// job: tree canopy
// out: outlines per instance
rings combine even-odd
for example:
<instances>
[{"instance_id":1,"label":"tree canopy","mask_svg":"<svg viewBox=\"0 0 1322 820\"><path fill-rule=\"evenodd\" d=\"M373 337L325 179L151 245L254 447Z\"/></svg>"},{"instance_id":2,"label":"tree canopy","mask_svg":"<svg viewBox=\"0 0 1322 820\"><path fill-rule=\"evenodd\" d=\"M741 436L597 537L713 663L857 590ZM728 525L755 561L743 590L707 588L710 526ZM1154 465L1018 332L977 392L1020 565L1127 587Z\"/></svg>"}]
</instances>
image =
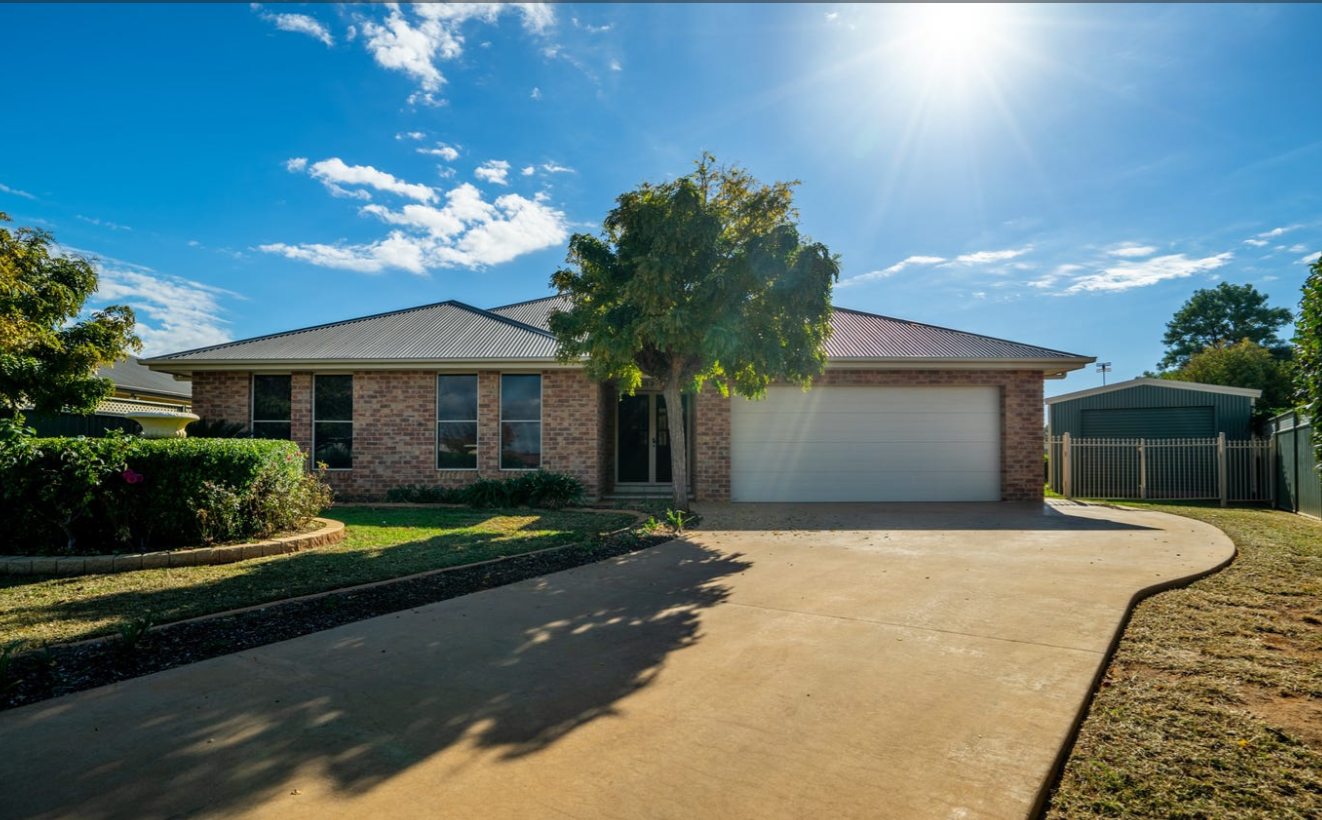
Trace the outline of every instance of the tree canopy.
<instances>
[{"instance_id":1,"label":"tree canopy","mask_svg":"<svg viewBox=\"0 0 1322 820\"><path fill-rule=\"evenodd\" d=\"M1173 380L1262 390L1262 395L1254 406L1254 418L1264 419L1293 407L1292 363L1277 357L1267 348L1248 339L1243 339L1237 343L1214 345L1190 356L1188 361L1177 370L1163 373L1161 377Z\"/></svg>"},{"instance_id":2,"label":"tree canopy","mask_svg":"<svg viewBox=\"0 0 1322 820\"><path fill-rule=\"evenodd\" d=\"M1288 309L1268 307L1266 296L1250 285L1238 285L1222 282L1216 288L1199 290L1177 311L1168 325L1162 342L1167 346L1166 354L1157 367L1164 370L1183 366L1193 355L1211 347L1229 344L1245 339L1267 348L1282 348L1283 342L1276 334L1293 319Z\"/></svg>"},{"instance_id":3,"label":"tree canopy","mask_svg":"<svg viewBox=\"0 0 1322 820\"><path fill-rule=\"evenodd\" d=\"M681 392L694 393L709 381L724 395L762 396L773 379L805 386L826 367L823 345L830 332L831 290L839 271L838 259L826 246L800 235L792 199L793 181L763 185L740 167L718 167L712 155L703 153L693 173L662 184L645 183L619 197L604 222L601 235L576 234L569 242L568 268L556 271L551 282L570 302L569 309L549 317L562 361L583 361L590 379L614 382L622 393L632 394L648 376L662 388L668 407L679 408ZM675 507L687 508L687 464L685 435L680 412L669 412Z\"/></svg>"},{"instance_id":4,"label":"tree canopy","mask_svg":"<svg viewBox=\"0 0 1322 820\"><path fill-rule=\"evenodd\" d=\"M96 377L96 368L122 358L128 350L140 350L140 343L134 332L135 318L131 307L112 306L79 319L84 303L96 290L99 276L89 259L52 252L54 241L49 232L25 227L7 229L8 215L0 211L0 419L21 419L24 406L40 412L90 412L114 389L111 381Z\"/></svg>"},{"instance_id":5,"label":"tree canopy","mask_svg":"<svg viewBox=\"0 0 1322 820\"><path fill-rule=\"evenodd\" d=\"M1314 444L1320 461L1322 461L1322 255L1310 266L1310 274L1305 280L1296 331L1295 342L1294 372L1297 395L1303 408L1314 421Z\"/></svg>"}]
</instances>

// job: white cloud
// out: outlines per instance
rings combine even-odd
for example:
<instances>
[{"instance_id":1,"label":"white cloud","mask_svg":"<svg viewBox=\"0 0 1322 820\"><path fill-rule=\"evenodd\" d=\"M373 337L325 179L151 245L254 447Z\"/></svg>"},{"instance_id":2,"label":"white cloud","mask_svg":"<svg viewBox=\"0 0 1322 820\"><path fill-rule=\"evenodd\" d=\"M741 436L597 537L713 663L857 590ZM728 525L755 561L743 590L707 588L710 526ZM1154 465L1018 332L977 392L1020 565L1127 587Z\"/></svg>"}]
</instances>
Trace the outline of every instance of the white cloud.
<instances>
[{"instance_id":1,"label":"white cloud","mask_svg":"<svg viewBox=\"0 0 1322 820\"><path fill-rule=\"evenodd\" d=\"M308 166L306 159L298 158L285 163L290 172L298 172L306 169L309 175L318 180L335 195L371 199L368 191L344 189L342 185L364 186L424 202L432 201L435 197L435 191L426 185L403 182L390 174L370 166L350 166L337 157L323 160Z\"/></svg>"},{"instance_id":2,"label":"white cloud","mask_svg":"<svg viewBox=\"0 0 1322 820\"><path fill-rule=\"evenodd\" d=\"M497 3L414 4L408 11L395 4L387 4L388 15L380 21L363 18L359 20L365 46L376 62L384 68L401 72L411 77L418 85L419 90L409 98L410 103L439 104L434 94L447 82L437 63L456 59L463 54L464 38L460 32L464 24L473 21L492 24L507 10L521 15L525 30L540 35L554 22L554 10L550 5L538 3L503 4Z\"/></svg>"},{"instance_id":3,"label":"white cloud","mask_svg":"<svg viewBox=\"0 0 1322 820\"><path fill-rule=\"evenodd\" d=\"M1310 264L1310 265L1318 260L1319 256L1322 256L1322 251L1315 251L1304 256L1297 261L1298 264Z\"/></svg>"},{"instance_id":4,"label":"white cloud","mask_svg":"<svg viewBox=\"0 0 1322 820\"><path fill-rule=\"evenodd\" d=\"M507 178L510 167L509 162L502 160L489 160L477 168L473 174L478 178L498 185L508 185Z\"/></svg>"},{"instance_id":5,"label":"white cloud","mask_svg":"<svg viewBox=\"0 0 1322 820\"><path fill-rule=\"evenodd\" d=\"M610 31L612 27L609 23L601 26L595 26L580 22L578 18L570 18L574 27L579 28L593 34L598 34Z\"/></svg>"},{"instance_id":6,"label":"white cloud","mask_svg":"<svg viewBox=\"0 0 1322 820\"><path fill-rule=\"evenodd\" d=\"M0 184L0 192L7 193L16 196L32 200L38 199L35 195L21 190L15 189L3 184Z\"/></svg>"},{"instance_id":7,"label":"white cloud","mask_svg":"<svg viewBox=\"0 0 1322 820\"><path fill-rule=\"evenodd\" d=\"M456 148L443 143L437 143L436 147L432 148L417 148L417 153L440 157L447 161L453 161L458 158L459 152Z\"/></svg>"},{"instance_id":8,"label":"white cloud","mask_svg":"<svg viewBox=\"0 0 1322 820\"><path fill-rule=\"evenodd\" d=\"M618 60L612 59L609 63L609 69L614 72L621 72L623 69L621 64Z\"/></svg>"},{"instance_id":9,"label":"white cloud","mask_svg":"<svg viewBox=\"0 0 1322 820\"><path fill-rule=\"evenodd\" d=\"M225 297L238 297L233 292L177 277L126 267L100 267L98 291L90 301L94 307L104 307L110 304L129 304L137 316L136 332L143 341L143 356L151 356L222 343L230 340L221 300Z\"/></svg>"},{"instance_id":10,"label":"white cloud","mask_svg":"<svg viewBox=\"0 0 1322 820\"><path fill-rule=\"evenodd\" d=\"M521 171L521 175L526 176L530 176L534 174L536 170L534 166L525 166Z\"/></svg>"},{"instance_id":11,"label":"white cloud","mask_svg":"<svg viewBox=\"0 0 1322 820\"><path fill-rule=\"evenodd\" d=\"M1290 226L1280 227L1261 233L1257 234L1257 238L1271 238L1279 236L1285 233L1296 229L1302 226L1297 225L1292 225Z\"/></svg>"},{"instance_id":12,"label":"white cloud","mask_svg":"<svg viewBox=\"0 0 1322 820\"><path fill-rule=\"evenodd\" d=\"M1284 249L1288 252L1293 253L1301 253L1307 251L1307 245L1301 243L1292 246L1286 249Z\"/></svg>"},{"instance_id":13,"label":"white cloud","mask_svg":"<svg viewBox=\"0 0 1322 820\"><path fill-rule=\"evenodd\" d=\"M1027 253L1031 250L1031 246L1020 249L996 251L982 251L965 254L956 257L952 262L959 264L986 264L1014 259Z\"/></svg>"},{"instance_id":14,"label":"white cloud","mask_svg":"<svg viewBox=\"0 0 1322 820\"><path fill-rule=\"evenodd\" d=\"M947 261L941 257L916 255L907 258L884 269L873 271L844 279L839 282L838 287L852 286L867 281L889 277L904 270L905 268L916 265L926 266L941 263Z\"/></svg>"},{"instance_id":15,"label":"white cloud","mask_svg":"<svg viewBox=\"0 0 1322 820\"><path fill-rule=\"evenodd\" d=\"M1269 242L1265 240L1257 239L1245 239L1242 243L1255 247L1263 247L1269 244Z\"/></svg>"},{"instance_id":16,"label":"white cloud","mask_svg":"<svg viewBox=\"0 0 1322 820\"><path fill-rule=\"evenodd\" d=\"M425 138L425 133L417 131L410 132L402 132L395 135L395 140L421 140Z\"/></svg>"},{"instance_id":17,"label":"white cloud","mask_svg":"<svg viewBox=\"0 0 1322 820\"><path fill-rule=\"evenodd\" d=\"M260 4L253 3L252 7L262 19L273 24L280 30L308 35L322 42L328 46L334 46L334 40L329 31L321 22L308 15L287 13L273 13L262 11Z\"/></svg>"},{"instance_id":18,"label":"white cloud","mask_svg":"<svg viewBox=\"0 0 1322 820\"><path fill-rule=\"evenodd\" d=\"M290 173L302 172L307 166L307 159L302 157L298 157L296 158L291 158L285 162L285 167Z\"/></svg>"},{"instance_id":19,"label":"white cloud","mask_svg":"<svg viewBox=\"0 0 1322 820\"><path fill-rule=\"evenodd\" d=\"M409 204L396 211L374 203L361 208L361 213L377 218L394 228L385 239L361 244L272 244L260 246L260 250L326 267L374 274L397 268L420 275L437 268L479 268L502 263L528 253L563 243L568 238L568 222L564 214L538 198L532 200L510 193L488 203L480 190L470 183L462 183L444 194L444 205Z\"/></svg>"},{"instance_id":20,"label":"white cloud","mask_svg":"<svg viewBox=\"0 0 1322 820\"><path fill-rule=\"evenodd\" d=\"M543 97L539 87L534 87L529 95L531 99L535 100L539 100Z\"/></svg>"},{"instance_id":21,"label":"white cloud","mask_svg":"<svg viewBox=\"0 0 1322 820\"><path fill-rule=\"evenodd\" d=\"M553 174L560 173L575 173L574 169L553 162L549 162L542 165L541 169L547 173Z\"/></svg>"},{"instance_id":22,"label":"white cloud","mask_svg":"<svg viewBox=\"0 0 1322 820\"><path fill-rule=\"evenodd\" d=\"M1108 255L1125 258L1133 258L1150 256L1159 249L1154 246L1144 246L1129 244L1125 244L1106 251Z\"/></svg>"},{"instance_id":23,"label":"white cloud","mask_svg":"<svg viewBox=\"0 0 1322 820\"><path fill-rule=\"evenodd\" d=\"M117 230L132 231L131 227L115 223L110 221L97 218L92 218L79 214L74 217L81 221L100 227L105 227L111 230Z\"/></svg>"},{"instance_id":24,"label":"white cloud","mask_svg":"<svg viewBox=\"0 0 1322 820\"><path fill-rule=\"evenodd\" d=\"M1175 254L1151 258L1140 262L1121 262L1100 272L1077 278L1064 292L1068 294L1092 291L1118 292L1154 284L1164 280L1189 277L1196 273L1211 271L1224 266L1233 258L1233 253L1228 252L1200 259L1189 259L1183 254Z\"/></svg>"},{"instance_id":25,"label":"white cloud","mask_svg":"<svg viewBox=\"0 0 1322 820\"><path fill-rule=\"evenodd\" d=\"M1062 278L1068 276L1076 271L1084 269L1082 265L1072 264L1060 264L1051 272L1035 280L1026 282L1027 286L1044 289L1052 287L1058 281Z\"/></svg>"}]
</instances>

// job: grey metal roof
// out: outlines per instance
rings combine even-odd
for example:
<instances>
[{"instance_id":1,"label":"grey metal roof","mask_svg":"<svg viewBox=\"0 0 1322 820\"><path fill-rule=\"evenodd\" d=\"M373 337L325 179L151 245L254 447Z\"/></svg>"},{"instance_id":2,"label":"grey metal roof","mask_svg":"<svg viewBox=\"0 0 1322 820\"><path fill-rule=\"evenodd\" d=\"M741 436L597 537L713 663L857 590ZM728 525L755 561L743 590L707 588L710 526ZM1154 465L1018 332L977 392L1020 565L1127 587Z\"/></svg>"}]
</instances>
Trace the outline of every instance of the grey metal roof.
<instances>
[{"instance_id":1,"label":"grey metal roof","mask_svg":"<svg viewBox=\"0 0 1322 820\"><path fill-rule=\"evenodd\" d=\"M410 361L554 359L556 342L550 333L452 300L440 303L222 344L153 358L148 361L156 365L177 364L279 362L333 362L370 361L399 362Z\"/></svg>"},{"instance_id":2,"label":"grey metal roof","mask_svg":"<svg viewBox=\"0 0 1322 820\"><path fill-rule=\"evenodd\" d=\"M1002 359L1049 360L1076 359L1085 364L1093 358L1041 347L849 309L835 307L831 318L832 334L825 345L829 360L874 359Z\"/></svg>"},{"instance_id":3,"label":"grey metal roof","mask_svg":"<svg viewBox=\"0 0 1322 820\"><path fill-rule=\"evenodd\" d=\"M142 365L138 357L128 356L125 360L98 368L96 376L114 381L118 392L145 394L187 399L191 397L191 383L176 381L170 374L153 371Z\"/></svg>"},{"instance_id":4,"label":"grey metal roof","mask_svg":"<svg viewBox=\"0 0 1322 820\"><path fill-rule=\"evenodd\" d=\"M1258 400L1262 394L1261 389L1245 388L1154 378L1141 377L1125 381L1059 395L1044 399L1047 405L1103 394L1122 391L1144 386L1237 396Z\"/></svg>"},{"instance_id":5,"label":"grey metal roof","mask_svg":"<svg viewBox=\"0 0 1322 820\"><path fill-rule=\"evenodd\" d=\"M490 309L491 312L540 329L549 331L549 324L548 320L551 313L557 311L568 310L570 303L569 297L556 295L552 297L532 300Z\"/></svg>"}]
</instances>

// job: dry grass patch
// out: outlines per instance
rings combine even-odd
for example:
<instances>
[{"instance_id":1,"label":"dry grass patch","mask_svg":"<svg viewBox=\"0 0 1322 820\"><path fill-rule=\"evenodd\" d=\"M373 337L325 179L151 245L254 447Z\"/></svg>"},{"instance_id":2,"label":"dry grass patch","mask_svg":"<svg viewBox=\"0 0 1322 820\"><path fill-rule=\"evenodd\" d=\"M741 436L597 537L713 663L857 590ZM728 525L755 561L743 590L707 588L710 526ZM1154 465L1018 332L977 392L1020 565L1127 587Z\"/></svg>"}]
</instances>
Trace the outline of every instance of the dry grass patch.
<instances>
[{"instance_id":1,"label":"dry grass patch","mask_svg":"<svg viewBox=\"0 0 1322 820\"><path fill-rule=\"evenodd\" d=\"M1238 557L1227 569L1187 587L1155 596L1138 605L1088 714L1045 816L1053 820L1112 817L1217 820L1287 820L1322 817L1322 523L1279 511L1167 505L1131 505L1183 515L1212 524L1227 533L1238 547Z\"/></svg>"}]
</instances>

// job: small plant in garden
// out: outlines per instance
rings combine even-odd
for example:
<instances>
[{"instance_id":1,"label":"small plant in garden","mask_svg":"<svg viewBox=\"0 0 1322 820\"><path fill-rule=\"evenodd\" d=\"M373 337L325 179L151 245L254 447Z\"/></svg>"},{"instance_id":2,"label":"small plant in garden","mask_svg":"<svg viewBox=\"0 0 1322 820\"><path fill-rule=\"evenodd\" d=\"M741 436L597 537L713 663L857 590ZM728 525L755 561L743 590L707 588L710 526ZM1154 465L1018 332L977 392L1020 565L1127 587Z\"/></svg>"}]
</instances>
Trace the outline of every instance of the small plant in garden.
<instances>
[{"instance_id":1,"label":"small plant in garden","mask_svg":"<svg viewBox=\"0 0 1322 820\"><path fill-rule=\"evenodd\" d=\"M655 534L660 530L661 525L654 516L650 516L641 526L641 529L646 533L650 535Z\"/></svg>"},{"instance_id":2,"label":"small plant in garden","mask_svg":"<svg viewBox=\"0 0 1322 820\"><path fill-rule=\"evenodd\" d=\"M149 611L138 617L122 625L119 631L120 641L119 645L125 651L132 651L136 649L144 636L148 633L154 624L153 614Z\"/></svg>"},{"instance_id":3,"label":"small plant in garden","mask_svg":"<svg viewBox=\"0 0 1322 820\"><path fill-rule=\"evenodd\" d=\"M665 513L667 521L675 533L681 533L685 525L691 522L692 516L686 516L683 510L667 509Z\"/></svg>"}]
</instances>

